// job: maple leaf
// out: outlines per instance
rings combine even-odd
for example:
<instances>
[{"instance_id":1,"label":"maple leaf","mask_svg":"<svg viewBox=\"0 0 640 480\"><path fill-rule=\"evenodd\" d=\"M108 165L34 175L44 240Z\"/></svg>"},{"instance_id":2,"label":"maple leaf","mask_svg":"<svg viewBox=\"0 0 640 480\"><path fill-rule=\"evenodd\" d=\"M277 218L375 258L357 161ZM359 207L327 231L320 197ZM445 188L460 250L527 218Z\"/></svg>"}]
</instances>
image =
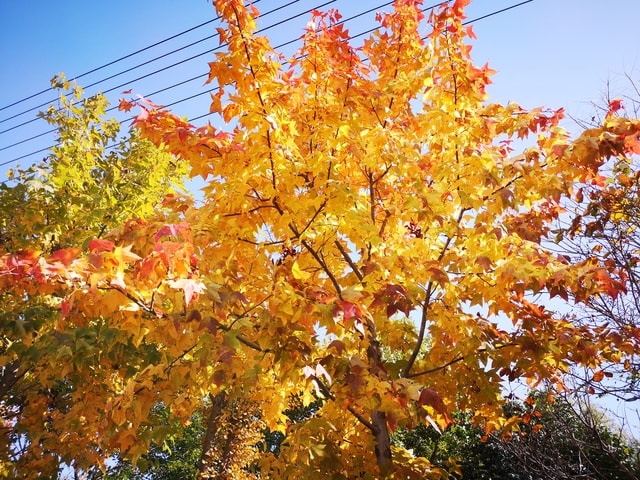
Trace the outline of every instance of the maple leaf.
<instances>
[{"instance_id":1,"label":"maple leaf","mask_svg":"<svg viewBox=\"0 0 640 480\"><path fill-rule=\"evenodd\" d=\"M206 289L205 285L201 282L194 279L183 278L176 280L171 280L168 282L171 287L175 289L182 290L185 296L185 305L189 305L196 297Z\"/></svg>"},{"instance_id":2,"label":"maple leaf","mask_svg":"<svg viewBox=\"0 0 640 480\"><path fill-rule=\"evenodd\" d=\"M618 99L614 99L609 102L609 106L608 115L610 115L614 114L623 108L622 101L620 98L616 98Z\"/></svg>"},{"instance_id":3,"label":"maple leaf","mask_svg":"<svg viewBox=\"0 0 640 480\"><path fill-rule=\"evenodd\" d=\"M438 414L442 416L444 420L444 428L445 428L454 423L452 418L439 393L433 389L425 388L420 393L418 404L421 406L430 406Z\"/></svg>"},{"instance_id":4,"label":"maple leaf","mask_svg":"<svg viewBox=\"0 0 640 480\"><path fill-rule=\"evenodd\" d=\"M374 300L371 305L373 307L385 307L387 316L390 317L399 311L408 316L413 308L413 302L409 299L407 290L402 285L387 284L383 289L374 295Z\"/></svg>"},{"instance_id":5,"label":"maple leaf","mask_svg":"<svg viewBox=\"0 0 640 480\"><path fill-rule=\"evenodd\" d=\"M89 243L88 247L90 252L95 253L110 252L115 249L115 243L109 240L99 239L93 238Z\"/></svg>"},{"instance_id":6,"label":"maple leaf","mask_svg":"<svg viewBox=\"0 0 640 480\"><path fill-rule=\"evenodd\" d=\"M190 227L187 223L183 222L179 224L168 224L159 229L155 235L154 234L154 238L157 242L162 236L172 236L177 237L181 235L185 236L185 238L189 238L188 234Z\"/></svg>"},{"instance_id":7,"label":"maple leaf","mask_svg":"<svg viewBox=\"0 0 640 480\"><path fill-rule=\"evenodd\" d=\"M129 112L135 105L135 102L131 102L126 100L122 97L119 101L118 108L119 111Z\"/></svg>"},{"instance_id":8,"label":"maple leaf","mask_svg":"<svg viewBox=\"0 0 640 480\"><path fill-rule=\"evenodd\" d=\"M339 300L335 303L340 307L339 311L342 313L344 320L348 320L355 319L361 320L362 316L360 309L357 305L351 302L346 301L342 300Z\"/></svg>"},{"instance_id":9,"label":"maple leaf","mask_svg":"<svg viewBox=\"0 0 640 480\"><path fill-rule=\"evenodd\" d=\"M68 267L76 260L81 252L81 250L77 248L65 248L57 251L48 258L48 262L52 264L55 263L61 263L63 266Z\"/></svg>"}]
</instances>

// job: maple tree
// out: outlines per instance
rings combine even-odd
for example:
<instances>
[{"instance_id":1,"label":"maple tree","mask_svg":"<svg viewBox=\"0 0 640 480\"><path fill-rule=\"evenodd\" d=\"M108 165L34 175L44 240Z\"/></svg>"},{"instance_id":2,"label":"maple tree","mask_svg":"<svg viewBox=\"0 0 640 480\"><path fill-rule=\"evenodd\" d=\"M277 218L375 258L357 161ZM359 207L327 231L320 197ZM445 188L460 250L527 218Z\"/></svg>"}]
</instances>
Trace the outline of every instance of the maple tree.
<instances>
[{"instance_id":1,"label":"maple tree","mask_svg":"<svg viewBox=\"0 0 640 480\"><path fill-rule=\"evenodd\" d=\"M256 33L256 10L237 0L213 2L226 26L218 31L227 48L210 63L209 82L219 87L210 106L227 130L208 125L198 128L147 100L121 102L121 108L141 107L134 123L141 137L167 149L205 181L202 203L174 194L151 217L130 219L88 244L86 253L72 246L47 254L29 248L0 256L0 286L16 295L56 295L59 299L60 317L47 323L52 333L47 355L30 373L37 388L24 392L23 421L5 426L27 439L17 466L45 469L51 457L86 470L115 452L134 461L169 434L152 413L158 404L168 407L172 419L186 421L203 405L209 408L205 452L215 452L224 431L232 442L232 406L247 405L251 413L242 424L247 438L258 428L285 435L278 453L254 450L216 472L204 457L200 476L316 478L319 472L332 478L446 478L448 473L389 441L392 430L424 424L440 431L452 425L454 411L467 412L486 432L517 430L525 419L502 411L504 381L525 380L535 386L543 380L562 389L562 374L574 363L596 367L637 348L631 339L597 327L573 324L571 319L547 310L535 295L541 293L582 303L597 293L614 297L625 288L623 270L590 258L574 263L544 246L565 199L575 197L577 184L602 185L601 165L610 157L630 155L640 132L640 122L612 115L574 140L558 125L563 112L491 103L485 94L492 70L473 66L467 41L474 33L463 25L465 0L443 5L429 14L430 32L423 38L426 20L419 1L397 0L392 13L379 15L380 28L359 46L353 45L337 11L314 12L295 57L286 60ZM308 404L321 400L317 414L292 425L285 414L293 396ZM531 145L516 155L512 140L529 138Z\"/></svg>"}]
</instances>

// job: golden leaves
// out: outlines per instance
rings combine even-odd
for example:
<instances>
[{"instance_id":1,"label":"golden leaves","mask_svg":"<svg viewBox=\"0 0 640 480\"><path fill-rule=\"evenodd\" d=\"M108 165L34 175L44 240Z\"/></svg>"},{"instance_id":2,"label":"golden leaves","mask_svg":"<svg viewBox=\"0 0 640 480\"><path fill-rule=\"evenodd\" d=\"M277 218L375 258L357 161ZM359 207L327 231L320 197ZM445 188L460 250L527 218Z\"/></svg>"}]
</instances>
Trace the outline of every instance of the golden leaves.
<instances>
[{"instance_id":1,"label":"golden leaves","mask_svg":"<svg viewBox=\"0 0 640 480\"><path fill-rule=\"evenodd\" d=\"M635 151L640 125L613 118L572 142L558 126L562 113L485 102L491 69L474 67L464 40L463 0L432 13L433 31L425 41L420 37L422 14L417 2L400 1L361 48L351 45L336 13L316 13L295 59L283 63L264 37L255 36L256 21L239 0L215 2L227 27L221 36L229 45L209 66L209 80L221 88L212 98L211 110L232 127L228 132L210 126L199 128L143 99L135 125L142 136L183 159L206 182L202 204L169 196L161 209L143 220L131 220L105 236L88 242L89 253L63 247L48 258L29 251L0 257L0 284L20 295L27 289L62 289L60 333L85 329L96 334L84 343L94 348L101 363L87 367L87 354L62 343L54 353L64 365L62 375L109 407L104 418L87 417L87 426L109 446L136 456L147 446L136 438L156 401L165 403L176 417L187 418L207 395L226 391L235 400L240 421L249 423L239 398L247 396L247 410L259 407L265 425L288 436L281 458L263 461L288 477L323 465L332 474L355 476L381 463L373 444L392 428L426 422L446 429L456 409L469 409L492 428L515 426L500 413L501 379L555 380L572 361L597 366L599 355L613 355L608 342L526 299L541 292L564 298L585 299L600 291L614 296L625 287L611 271L593 263L571 264L546 249L544 243L576 181L598 180L597 170L607 156ZM292 395L323 400L318 413L296 425L287 425L284 412ZM537 141L520 155L513 154L512 142L534 134ZM398 466L403 474L429 471L428 460ZM233 432L232 414L223 427ZM504 317L513 325L498 328ZM619 348L633 348L621 338Z\"/></svg>"}]
</instances>

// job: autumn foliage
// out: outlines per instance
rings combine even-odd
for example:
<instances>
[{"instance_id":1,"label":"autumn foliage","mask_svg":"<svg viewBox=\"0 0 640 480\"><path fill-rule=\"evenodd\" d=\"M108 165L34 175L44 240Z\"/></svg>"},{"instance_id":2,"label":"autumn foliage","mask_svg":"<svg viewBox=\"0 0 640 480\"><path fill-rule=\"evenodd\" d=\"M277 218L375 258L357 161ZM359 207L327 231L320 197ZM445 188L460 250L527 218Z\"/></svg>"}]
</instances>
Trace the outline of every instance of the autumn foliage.
<instances>
[{"instance_id":1,"label":"autumn foliage","mask_svg":"<svg viewBox=\"0 0 640 480\"><path fill-rule=\"evenodd\" d=\"M562 389L561 375L572 365L617 361L634 352L632 340L596 327L579 326L545 307L546 296L581 302L598 293L614 297L624 289L624 272L588 259L574 264L546 247L551 226L580 184L603 185L599 169L608 158L629 156L637 144L640 122L609 115L601 126L572 139L558 126L563 112L490 103L485 90L493 71L472 64L462 0L423 13L420 1L396 0L392 13L379 15L380 27L358 47L352 43L337 11L315 12L304 33L300 50L289 60L273 50L267 39L256 35L255 11L238 0L219 0L214 3L225 24L219 35L227 49L210 63L209 83L219 87L210 104L216 121L200 129L149 101L121 102L122 108L140 107L135 126L142 137L166 148L205 181L202 202L171 194L154 214L126 221L101 238L47 255L34 249L5 252L0 258L0 283L2 291L59 298L59 316L51 321L50 353L34 360L29 374L35 386L23 392L20 415L4 429L29 438L28 446L11 467L23 472L55 468L60 460L84 470L100 464L114 451L134 460L169 433L157 425L151 412L158 403L169 407L171 416L185 422L203 405L212 408L208 426L214 434L227 415L215 415L215 405L251 405L254 424L286 436L279 454L254 449L253 466L234 469L237 478L311 478L357 478L446 478L425 459L390 444L390 434L399 426L447 429L455 411L466 411L489 432L519 428L521 417L504 418L502 406L507 382L548 383ZM294 395L306 404L321 399L318 414L294 424L284 415ZM529 147L516 154L511 143L524 138ZM12 331L10 345L33 341ZM0 357L10 362L11 346Z\"/></svg>"}]
</instances>

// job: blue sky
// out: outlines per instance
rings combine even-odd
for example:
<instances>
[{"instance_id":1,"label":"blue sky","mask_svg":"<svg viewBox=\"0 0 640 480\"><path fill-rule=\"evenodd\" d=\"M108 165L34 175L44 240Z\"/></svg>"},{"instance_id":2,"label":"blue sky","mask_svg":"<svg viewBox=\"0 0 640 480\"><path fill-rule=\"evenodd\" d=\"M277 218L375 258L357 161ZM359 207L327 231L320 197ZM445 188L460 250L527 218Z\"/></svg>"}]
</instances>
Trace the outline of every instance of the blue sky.
<instances>
[{"instance_id":1,"label":"blue sky","mask_svg":"<svg viewBox=\"0 0 640 480\"><path fill-rule=\"evenodd\" d=\"M599 101L609 81L615 93L628 88L624 73L640 81L640 39L636 31L640 8L639 0L614 0L607 2L592 0L534 0L513 9L473 23L477 35L473 52L478 65L487 62L498 72L489 91L495 101L516 101L527 107L542 105L555 108L562 106L572 115L582 118L591 117L589 102ZM0 77L0 108L48 88L51 76L64 71L69 79L214 18L213 6L206 0L112 0L103 2L68 0L46 1L42 0L20 1L0 0L0 55L3 60L3 73ZM178 82L206 73L212 54L199 55L217 46L217 39L209 39L139 68L133 67L215 33L216 21L82 78L79 83L85 86L130 68L134 70L86 89L90 91L115 89L108 94L114 104L122 91L131 88L137 93L146 95ZM0 112L0 136L0 163L11 162L8 166L0 167L0 181L14 158L51 145L54 137L47 135L8 147L50 129L40 120L17 127L21 123L33 120L36 110L22 113L56 97L49 92ZM298 37L309 16L304 12L328 0L259 0L256 5L264 13L288 5L265 16L260 25L267 27L290 16L301 14L297 18L266 30L275 45ZM203 90L201 78L150 97L157 103L168 104ZM385 0L335 0L323 8L339 8L346 17L381 6ZM467 16L472 19L518 3L523 0L472 0ZM172 107L178 113L192 118L208 112L208 96L204 95ZM355 35L374 26L373 12L349 22L350 31ZM200 56L147 78L135 80L141 76L196 55ZM20 160L21 166L39 160L44 152ZM436 1L426 1L424 6L431 6Z\"/></svg>"}]
</instances>

